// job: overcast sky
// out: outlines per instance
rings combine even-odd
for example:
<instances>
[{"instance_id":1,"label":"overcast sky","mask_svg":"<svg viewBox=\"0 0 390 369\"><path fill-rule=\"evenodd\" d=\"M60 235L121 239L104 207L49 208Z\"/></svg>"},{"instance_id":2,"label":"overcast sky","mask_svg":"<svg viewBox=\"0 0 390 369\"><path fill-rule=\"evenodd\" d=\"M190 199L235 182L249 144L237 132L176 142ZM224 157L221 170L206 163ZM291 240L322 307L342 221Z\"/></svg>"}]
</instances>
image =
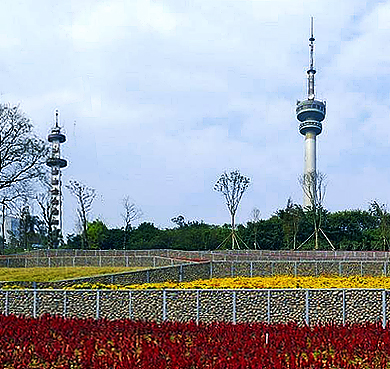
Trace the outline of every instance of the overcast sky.
<instances>
[{"instance_id":1,"label":"overcast sky","mask_svg":"<svg viewBox=\"0 0 390 369\"><path fill-rule=\"evenodd\" d=\"M171 218L181 214L187 219L216 224L230 222L222 196L213 190L214 183L224 171L239 170L251 179L251 185L241 201L237 222L246 223L254 206L260 209L262 218L267 218L278 209L285 207L288 197L301 204L302 196L297 179L303 170L304 138L299 134L295 111L296 99L305 99L310 17L314 15L316 83L317 98L327 101L327 116L317 143L318 169L327 175L328 185L325 206L331 211L360 208L367 209L370 199L390 204L390 108L389 89L390 83L390 1L333 0L321 1L270 0L264 1L190 0L152 1L2 0L0 16L0 93L2 102L20 105L33 122L38 133L45 139L54 121L54 109L60 109L60 121L68 137L61 151L70 164L63 172L63 180L76 179L96 189L98 195L93 205L92 219L100 218L110 227L121 226L122 198L127 195L144 211L141 221L149 221L160 227L172 227ZM66 234L75 230L75 202L64 188L64 225Z\"/></svg>"}]
</instances>

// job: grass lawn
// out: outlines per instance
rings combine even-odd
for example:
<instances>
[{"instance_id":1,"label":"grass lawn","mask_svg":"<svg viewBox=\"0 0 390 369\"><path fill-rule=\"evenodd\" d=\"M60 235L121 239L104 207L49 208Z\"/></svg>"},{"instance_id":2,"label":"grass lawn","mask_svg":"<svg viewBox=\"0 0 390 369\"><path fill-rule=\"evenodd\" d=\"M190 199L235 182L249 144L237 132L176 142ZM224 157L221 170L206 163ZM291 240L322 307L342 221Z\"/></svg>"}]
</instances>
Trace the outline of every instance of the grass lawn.
<instances>
[{"instance_id":1,"label":"grass lawn","mask_svg":"<svg viewBox=\"0 0 390 369\"><path fill-rule=\"evenodd\" d=\"M60 280L81 277L87 277L104 274L109 274L121 272L125 272L146 269L141 267L128 267L130 268L122 267L55 267L51 268L45 267L40 268L0 268L0 281L29 281L42 282Z\"/></svg>"}]
</instances>

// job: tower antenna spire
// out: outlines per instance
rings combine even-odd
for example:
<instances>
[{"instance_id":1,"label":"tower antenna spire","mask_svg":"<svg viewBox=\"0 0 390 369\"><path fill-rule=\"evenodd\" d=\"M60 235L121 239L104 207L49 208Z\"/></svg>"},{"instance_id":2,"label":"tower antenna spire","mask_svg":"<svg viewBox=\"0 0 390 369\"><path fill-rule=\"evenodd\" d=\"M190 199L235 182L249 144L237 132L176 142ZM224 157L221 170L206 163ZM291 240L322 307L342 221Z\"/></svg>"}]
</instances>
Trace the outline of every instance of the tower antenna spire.
<instances>
[{"instance_id":1,"label":"tower antenna spire","mask_svg":"<svg viewBox=\"0 0 390 369\"><path fill-rule=\"evenodd\" d=\"M307 72L308 76L308 99L313 100L315 99L315 89L314 76L316 72L314 68L314 43L315 39L314 36L313 17L311 17L311 35L309 39L310 57L309 64L309 68Z\"/></svg>"},{"instance_id":2,"label":"tower antenna spire","mask_svg":"<svg viewBox=\"0 0 390 369\"><path fill-rule=\"evenodd\" d=\"M55 111L55 127L58 128L59 126L58 122L59 118L58 120L59 116L59 112L57 108Z\"/></svg>"},{"instance_id":3,"label":"tower antenna spire","mask_svg":"<svg viewBox=\"0 0 390 369\"><path fill-rule=\"evenodd\" d=\"M308 69L314 69L314 41L315 41L313 29L313 17L311 17L311 36L309 39L310 45L309 43L310 49L310 68Z\"/></svg>"}]
</instances>

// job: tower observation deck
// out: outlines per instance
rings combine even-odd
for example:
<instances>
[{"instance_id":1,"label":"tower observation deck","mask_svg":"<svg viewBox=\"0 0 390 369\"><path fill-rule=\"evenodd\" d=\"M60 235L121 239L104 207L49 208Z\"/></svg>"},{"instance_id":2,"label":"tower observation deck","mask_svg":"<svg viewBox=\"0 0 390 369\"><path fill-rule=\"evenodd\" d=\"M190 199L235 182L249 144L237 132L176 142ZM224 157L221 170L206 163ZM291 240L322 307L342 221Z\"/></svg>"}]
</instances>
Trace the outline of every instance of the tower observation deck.
<instances>
[{"instance_id":1,"label":"tower observation deck","mask_svg":"<svg viewBox=\"0 0 390 369\"><path fill-rule=\"evenodd\" d=\"M322 131L322 121L324 120L326 112L326 103L323 101L315 99L315 82L314 82L316 71L314 67L314 43L315 39L313 33L313 18L311 18L311 35L309 39L309 54L310 52L309 69L307 70L308 80L308 95L306 100L301 101L297 101L296 112L297 118L300 123L299 126L299 132L305 136L305 148L304 171L304 175L307 175L311 173L316 173L316 138ZM306 207L311 205L310 199L306 193L304 193L303 205ZM315 193L314 188L311 193Z\"/></svg>"},{"instance_id":2,"label":"tower observation deck","mask_svg":"<svg viewBox=\"0 0 390 369\"><path fill-rule=\"evenodd\" d=\"M51 144L51 148L50 155L47 159L46 163L51 169L51 186L50 195L49 218L50 222L49 227L49 237L53 247L58 247L62 232L62 191L61 170L67 166L67 161L61 157L60 149L60 145L66 141L66 136L61 133L61 129L58 122L58 118L59 114L57 109L55 115L55 125L48 136L48 140Z\"/></svg>"}]
</instances>

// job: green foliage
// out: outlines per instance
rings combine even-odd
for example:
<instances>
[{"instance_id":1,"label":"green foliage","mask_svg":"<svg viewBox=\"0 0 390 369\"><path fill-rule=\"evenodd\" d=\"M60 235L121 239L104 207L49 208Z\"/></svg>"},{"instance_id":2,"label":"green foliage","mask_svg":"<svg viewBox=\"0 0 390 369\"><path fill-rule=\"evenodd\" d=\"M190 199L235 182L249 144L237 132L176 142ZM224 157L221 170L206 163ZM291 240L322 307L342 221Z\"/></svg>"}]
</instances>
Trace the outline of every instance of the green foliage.
<instances>
[{"instance_id":1,"label":"green foliage","mask_svg":"<svg viewBox=\"0 0 390 369\"><path fill-rule=\"evenodd\" d=\"M277 216L273 216L266 220L260 220L257 222L248 222L246 227L242 225L237 226L239 236L241 237L249 248L253 249L255 244L255 233L257 246L261 249L279 249L283 248L283 235L282 224L280 220Z\"/></svg>"},{"instance_id":2,"label":"green foliage","mask_svg":"<svg viewBox=\"0 0 390 369\"><path fill-rule=\"evenodd\" d=\"M104 244L102 245L102 249L118 249L123 248L124 229L108 229L107 232Z\"/></svg>"},{"instance_id":3,"label":"green foliage","mask_svg":"<svg viewBox=\"0 0 390 369\"><path fill-rule=\"evenodd\" d=\"M64 244L64 248L76 249L80 249L82 248L82 244L81 235L69 234L67 237L67 242L66 247Z\"/></svg>"},{"instance_id":4,"label":"green foliage","mask_svg":"<svg viewBox=\"0 0 390 369\"><path fill-rule=\"evenodd\" d=\"M284 242L285 246L289 249L295 249L299 246L297 242L297 238L300 227L304 217L304 213L301 206L293 203L291 198L289 198L287 204L286 209L279 210L276 214L282 222L282 226L284 235Z\"/></svg>"},{"instance_id":5,"label":"green foliage","mask_svg":"<svg viewBox=\"0 0 390 369\"><path fill-rule=\"evenodd\" d=\"M160 248L164 248L163 246L159 246L160 243L164 244L160 238L160 236L163 231L155 227L154 224L147 222L143 222L135 229L131 229L129 237L130 248L135 249L145 249Z\"/></svg>"},{"instance_id":6,"label":"green foliage","mask_svg":"<svg viewBox=\"0 0 390 369\"><path fill-rule=\"evenodd\" d=\"M19 218L19 224L18 228L16 232L10 232L10 241L7 248L13 249L17 249L30 250L34 244L42 245L46 245L46 238L44 233L42 229L42 223L37 216L31 215L29 207L25 206L21 210Z\"/></svg>"},{"instance_id":7,"label":"green foliage","mask_svg":"<svg viewBox=\"0 0 390 369\"><path fill-rule=\"evenodd\" d=\"M378 227L377 220L368 211L358 210L349 210L332 213L327 214L326 220L324 223L324 230L339 249L344 250L368 250L372 249L375 243L375 236L377 225Z\"/></svg>"},{"instance_id":8,"label":"green foliage","mask_svg":"<svg viewBox=\"0 0 390 369\"><path fill-rule=\"evenodd\" d=\"M388 249L390 238L390 216L383 205L376 208L372 206L368 211L358 209L342 211L332 213L322 209L322 228L337 249L346 250L379 250ZM153 223L145 222L129 230L125 249L154 249L213 250L218 248L231 233L231 225L227 224L219 225L213 225L195 221L186 221L184 216L175 218L176 227L167 229L159 229ZM299 205L288 202L286 208L278 211L269 218L238 225L236 231L239 238L245 243L247 247L253 249L256 241L258 248L274 250L285 249L292 249L302 244L313 232L313 221L308 211L304 212ZM88 236L90 240L91 247L97 249L123 249L124 229L110 229L100 220L96 220L88 224ZM82 248L81 235L68 235L68 243L63 247L74 248ZM319 237L319 249L329 249L329 245L324 238ZM315 249L314 240L310 239L300 250ZM246 247L240 244L241 248Z\"/></svg>"},{"instance_id":9,"label":"green foliage","mask_svg":"<svg viewBox=\"0 0 390 369\"><path fill-rule=\"evenodd\" d=\"M102 249L106 242L108 235L108 229L104 223L100 220L98 219L91 222L90 221L87 225L87 232L89 243L91 249Z\"/></svg>"},{"instance_id":10,"label":"green foliage","mask_svg":"<svg viewBox=\"0 0 390 369\"><path fill-rule=\"evenodd\" d=\"M376 248L382 248L383 252L389 250L390 238L390 215L386 208L386 204L380 204L376 201L371 201L369 211L376 221L377 225L376 232L380 239L379 244L377 242Z\"/></svg>"}]
</instances>

